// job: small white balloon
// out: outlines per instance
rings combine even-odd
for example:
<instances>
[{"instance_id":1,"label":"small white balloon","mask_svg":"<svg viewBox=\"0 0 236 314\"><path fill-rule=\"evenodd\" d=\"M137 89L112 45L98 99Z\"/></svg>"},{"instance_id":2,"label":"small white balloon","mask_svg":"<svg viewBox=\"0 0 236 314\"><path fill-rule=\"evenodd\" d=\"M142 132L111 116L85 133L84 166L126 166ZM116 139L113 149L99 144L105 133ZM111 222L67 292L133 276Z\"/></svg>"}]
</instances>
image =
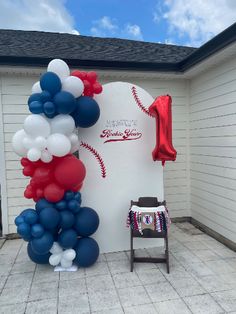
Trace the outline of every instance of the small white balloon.
<instances>
[{"instance_id":1,"label":"small white balloon","mask_svg":"<svg viewBox=\"0 0 236 314\"><path fill-rule=\"evenodd\" d=\"M23 129L18 131L14 134L14 135L12 139L12 146L15 153L22 157L27 155L27 149L24 147L23 142L23 141L26 136L26 134L24 130Z\"/></svg>"},{"instance_id":2,"label":"small white balloon","mask_svg":"<svg viewBox=\"0 0 236 314\"><path fill-rule=\"evenodd\" d=\"M35 138L35 142L34 143L35 147L42 151L43 150L46 148L47 142L45 138L41 136L39 136Z\"/></svg>"},{"instance_id":3,"label":"small white balloon","mask_svg":"<svg viewBox=\"0 0 236 314\"><path fill-rule=\"evenodd\" d=\"M58 254L63 252L63 250L60 245L56 242L54 242L50 250L50 253L54 254Z\"/></svg>"},{"instance_id":4,"label":"small white balloon","mask_svg":"<svg viewBox=\"0 0 236 314\"><path fill-rule=\"evenodd\" d=\"M60 263L61 259L61 254L63 253L58 253L60 254L52 254L49 259L49 264L53 266L56 266Z\"/></svg>"},{"instance_id":5,"label":"small white balloon","mask_svg":"<svg viewBox=\"0 0 236 314\"><path fill-rule=\"evenodd\" d=\"M71 249L68 249L64 251L63 254L63 259L72 261L73 260L75 259L76 255L76 254L75 250Z\"/></svg>"},{"instance_id":6,"label":"small white balloon","mask_svg":"<svg viewBox=\"0 0 236 314\"><path fill-rule=\"evenodd\" d=\"M32 137L42 136L43 137L48 137L50 134L50 125L48 121L41 115L37 114L32 114L27 117L24 122L24 129L26 133Z\"/></svg>"},{"instance_id":7,"label":"small white balloon","mask_svg":"<svg viewBox=\"0 0 236 314\"><path fill-rule=\"evenodd\" d=\"M28 151L27 156L27 157L30 161L35 162L33 161L38 161L41 157L41 151L36 148L32 148Z\"/></svg>"},{"instance_id":8,"label":"small white balloon","mask_svg":"<svg viewBox=\"0 0 236 314\"><path fill-rule=\"evenodd\" d=\"M40 82L39 81L35 83L32 87L32 94L37 93L41 93L42 91L41 87L40 86Z\"/></svg>"},{"instance_id":9,"label":"small white balloon","mask_svg":"<svg viewBox=\"0 0 236 314\"><path fill-rule=\"evenodd\" d=\"M56 133L51 135L50 135L47 140L47 148L50 154L55 155L53 156L61 157L66 155L70 152L71 146L71 144L68 138L63 134Z\"/></svg>"},{"instance_id":10,"label":"small white balloon","mask_svg":"<svg viewBox=\"0 0 236 314\"><path fill-rule=\"evenodd\" d=\"M58 75L58 77L62 80L69 76L70 74L70 70L67 64L63 60L59 59L54 59L48 64L47 71L53 72Z\"/></svg>"},{"instance_id":11,"label":"small white balloon","mask_svg":"<svg viewBox=\"0 0 236 314\"><path fill-rule=\"evenodd\" d=\"M76 98L80 97L82 94L84 90L84 85L81 79L77 77L73 76L70 76L66 78L62 81L62 90L69 92Z\"/></svg>"},{"instance_id":12,"label":"small white balloon","mask_svg":"<svg viewBox=\"0 0 236 314\"><path fill-rule=\"evenodd\" d=\"M23 140L23 146L28 150L34 147L34 144L33 139L32 139L26 135Z\"/></svg>"},{"instance_id":13,"label":"small white balloon","mask_svg":"<svg viewBox=\"0 0 236 314\"><path fill-rule=\"evenodd\" d=\"M46 150L45 150L41 152L41 160L46 163L47 163L51 162L53 158L51 154Z\"/></svg>"},{"instance_id":14,"label":"small white balloon","mask_svg":"<svg viewBox=\"0 0 236 314\"><path fill-rule=\"evenodd\" d=\"M69 139L72 145L77 145L79 141L78 138L78 136L76 134L72 133L69 137Z\"/></svg>"},{"instance_id":15,"label":"small white balloon","mask_svg":"<svg viewBox=\"0 0 236 314\"><path fill-rule=\"evenodd\" d=\"M60 264L61 262L61 267L66 268L70 268L72 265L72 261L64 259L65 258L62 258Z\"/></svg>"},{"instance_id":16,"label":"small white balloon","mask_svg":"<svg viewBox=\"0 0 236 314\"><path fill-rule=\"evenodd\" d=\"M50 120L51 129L51 133L61 133L67 135L69 135L74 131L75 127L75 123L73 118L69 115L60 114Z\"/></svg>"}]
</instances>

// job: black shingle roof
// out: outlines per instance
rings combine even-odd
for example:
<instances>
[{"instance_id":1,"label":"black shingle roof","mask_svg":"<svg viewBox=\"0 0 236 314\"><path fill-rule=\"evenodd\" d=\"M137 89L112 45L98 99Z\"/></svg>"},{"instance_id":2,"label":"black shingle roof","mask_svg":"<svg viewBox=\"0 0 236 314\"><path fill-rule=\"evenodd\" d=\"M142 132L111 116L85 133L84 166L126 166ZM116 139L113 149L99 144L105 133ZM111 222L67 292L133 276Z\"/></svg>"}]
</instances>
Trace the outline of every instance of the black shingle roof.
<instances>
[{"instance_id":1,"label":"black shingle roof","mask_svg":"<svg viewBox=\"0 0 236 314\"><path fill-rule=\"evenodd\" d=\"M101 38L77 35L32 31L8 30L0 30L0 64L7 65L46 66L49 61L54 58L60 58L66 61L70 66L114 69L147 70L151 71L155 70L170 71L182 71L206 57L235 40L236 32L236 23L201 47L197 49L196 48L137 41L113 38Z\"/></svg>"}]
</instances>

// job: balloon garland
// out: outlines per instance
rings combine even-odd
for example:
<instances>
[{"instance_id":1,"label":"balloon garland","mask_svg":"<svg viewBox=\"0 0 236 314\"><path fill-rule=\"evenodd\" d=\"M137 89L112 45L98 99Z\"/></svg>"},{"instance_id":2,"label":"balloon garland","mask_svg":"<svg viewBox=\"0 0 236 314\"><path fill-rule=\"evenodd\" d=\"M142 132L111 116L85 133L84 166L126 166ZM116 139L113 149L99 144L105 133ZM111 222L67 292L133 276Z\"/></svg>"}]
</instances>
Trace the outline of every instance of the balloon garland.
<instances>
[{"instance_id":1,"label":"balloon garland","mask_svg":"<svg viewBox=\"0 0 236 314\"><path fill-rule=\"evenodd\" d=\"M86 170L82 161L72 154L78 150L80 144L75 131L76 127L88 128L94 125L100 117L100 109L97 103L92 97L102 92L102 87L97 80L97 74L93 72L81 72L77 70L70 73L69 67L63 60L55 59L48 64L47 72L42 75L39 82L35 83L32 88L32 93L28 100L28 106L31 113L24 121L23 128L15 133L12 140L13 150L22 157L23 175L31 178L24 192L24 196L35 201L35 208L29 208L22 211L20 215L16 217L15 222L18 234L28 243L27 251L30 259L34 262L40 264L49 264L67 269L71 267L73 262L78 266L87 267L96 262L99 254L99 248L97 242L89 237L97 230L99 223L99 217L94 209L86 207L81 207L81 195L80 190L86 175Z\"/></svg>"}]
</instances>

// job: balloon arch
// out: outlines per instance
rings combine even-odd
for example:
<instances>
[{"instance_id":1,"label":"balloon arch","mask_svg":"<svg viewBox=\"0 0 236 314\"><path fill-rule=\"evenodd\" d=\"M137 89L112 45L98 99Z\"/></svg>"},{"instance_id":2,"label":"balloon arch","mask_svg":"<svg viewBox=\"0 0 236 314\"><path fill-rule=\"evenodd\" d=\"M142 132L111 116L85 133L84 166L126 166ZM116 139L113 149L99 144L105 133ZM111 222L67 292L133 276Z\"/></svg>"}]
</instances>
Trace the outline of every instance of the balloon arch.
<instances>
[{"instance_id":1,"label":"balloon arch","mask_svg":"<svg viewBox=\"0 0 236 314\"><path fill-rule=\"evenodd\" d=\"M23 175L31 178L24 192L24 196L29 199L33 199L35 203L35 208L28 208L22 211L20 215L16 217L15 222L19 234L28 244L28 255L33 262L40 264L50 264L54 266L60 265L63 269L69 269L73 263L82 267L87 267L96 262L99 254L99 248L97 242L90 236L97 230L99 223L99 217L94 209L81 206L81 195L80 191L86 174L84 163L73 155L79 149L79 141L75 131L76 127L88 128L96 123L100 115L100 109L93 96L102 92L102 87L97 80L97 74L93 72L85 72L75 71L71 73L68 66L63 60L55 59L48 64L47 72L42 75L39 82L35 83L32 88L32 93L28 100L28 106L31 113L24 121L23 129L15 133L12 142L13 150L22 157Z\"/></svg>"}]
</instances>

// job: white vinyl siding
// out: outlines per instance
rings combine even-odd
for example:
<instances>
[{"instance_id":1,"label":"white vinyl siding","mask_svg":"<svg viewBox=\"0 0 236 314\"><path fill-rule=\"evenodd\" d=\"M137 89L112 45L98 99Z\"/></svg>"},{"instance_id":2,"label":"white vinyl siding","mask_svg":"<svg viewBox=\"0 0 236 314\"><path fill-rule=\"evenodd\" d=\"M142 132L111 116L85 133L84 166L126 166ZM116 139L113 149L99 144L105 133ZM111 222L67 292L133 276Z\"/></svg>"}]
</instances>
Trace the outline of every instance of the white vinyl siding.
<instances>
[{"instance_id":1,"label":"white vinyl siding","mask_svg":"<svg viewBox=\"0 0 236 314\"><path fill-rule=\"evenodd\" d=\"M188 99L187 82L181 79L171 80L126 79L125 77L115 78L109 76L109 80L102 79L102 83L121 80L133 83L143 88L154 97L165 94L170 94L173 99L172 114L173 112L173 143L178 153L176 162L167 162L164 169L164 185L165 197L172 217L190 216L189 191L188 158L187 150L188 142ZM29 113L27 103L28 96L30 93L32 85L39 78L35 76L6 75L1 77L2 89L2 104L4 128L4 139L6 166L6 179L8 210L8 233L17 232L14 223L14 219L23 209L33 205L32 200L28 200L23 197L23 192L28 180L23 176L19 157L12 151L11 140L14 133L21 128L25 118Z\"/></svg>"},{"instance_id":2,"label":"white vinyl siding","mask_svg":"<svg viewBox=\"0 0 236 314\"><path fill-rule=\"evenodd\" d=\"M190 82L190 172L191 196L191 213L192 217L236 243L236 134L236 59L232 59L223 63L200 75Z\"/></svg>"}]
</instances>

